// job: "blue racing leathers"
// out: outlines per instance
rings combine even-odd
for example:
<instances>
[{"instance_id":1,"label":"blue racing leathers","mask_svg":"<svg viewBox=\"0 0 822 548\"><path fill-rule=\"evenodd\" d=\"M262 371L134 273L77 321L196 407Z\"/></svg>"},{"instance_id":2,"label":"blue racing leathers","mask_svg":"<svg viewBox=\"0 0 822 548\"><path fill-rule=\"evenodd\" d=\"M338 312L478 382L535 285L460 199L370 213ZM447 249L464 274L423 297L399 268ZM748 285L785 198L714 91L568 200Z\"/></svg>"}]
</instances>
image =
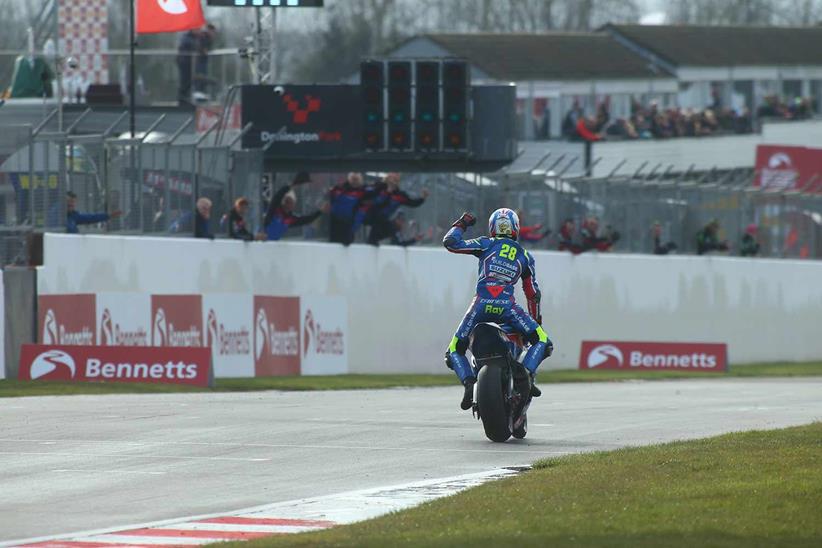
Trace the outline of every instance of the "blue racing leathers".
<instances>
[{"instance_id":1,"label":"blue racing leathers","mask_svg":"<svg viewBox=\"0 0 822 548\"><path fill-rule=\"evenodd\" d=\"M471 333L478 322L493 322L520 334L531 344L523 361L523 365L533 375L544 358L548 356L553 348L547 334L534 318L539 318L540 291L537 282L533 257L515 240L505 237L492 238L486 237L463 240L463 227L453 226L443 239L443 244L450 252L474 255L479 259L478 279L475 296L456 332L447 351L447 361L462 382L474 379L475 374L465 354ZM521 280L528 303L528 313L515 302L514 292L516 283Z\"/></svg>"}]
</instances>

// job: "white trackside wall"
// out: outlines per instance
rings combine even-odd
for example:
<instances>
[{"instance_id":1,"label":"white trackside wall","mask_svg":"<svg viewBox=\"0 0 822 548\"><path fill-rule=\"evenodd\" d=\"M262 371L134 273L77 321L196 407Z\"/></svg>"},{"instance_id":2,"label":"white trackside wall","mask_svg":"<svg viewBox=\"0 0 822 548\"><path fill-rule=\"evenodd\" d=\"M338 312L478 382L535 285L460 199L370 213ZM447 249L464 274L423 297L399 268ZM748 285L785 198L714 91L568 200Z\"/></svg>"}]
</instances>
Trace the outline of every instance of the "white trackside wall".
<instances>
[{"instance_id":1,"label":"white trackside wall","mask_svg":"<svg viewBox=\"0 0 822 548\"><path fill-rule=\"evenodd\" d=\"M474 257L449 254L444 249L353 246L297 242L259 243L162 238L57 235L45 236L44 265L38 272L39 295L85 293L198 294L208 301L210 294L235 294L240 302L254 295L302 297L302 318L313 305L315 314L339 301L347 305L347 318L325 314L316 331L327 349L342 344L350 373L410 372L444 373L443 354L473 295L477 267ZM727 343L730 363L822 359L822 262L717 257L592 254L577 256L555 252L535 252L544 324L558 351L543 367L577 367L581 340L606 340ZM323 355L324 360L305 360L304 370L345 371L342 363ZM301 338L307 357L320 339ZM223 298L218 314L232 314ZM237 325L229 329L251 330L251 326ZM229 328L232 319L217 318ZM316 302L320 296L336 298Z\"/></svg>"}]
</instances>

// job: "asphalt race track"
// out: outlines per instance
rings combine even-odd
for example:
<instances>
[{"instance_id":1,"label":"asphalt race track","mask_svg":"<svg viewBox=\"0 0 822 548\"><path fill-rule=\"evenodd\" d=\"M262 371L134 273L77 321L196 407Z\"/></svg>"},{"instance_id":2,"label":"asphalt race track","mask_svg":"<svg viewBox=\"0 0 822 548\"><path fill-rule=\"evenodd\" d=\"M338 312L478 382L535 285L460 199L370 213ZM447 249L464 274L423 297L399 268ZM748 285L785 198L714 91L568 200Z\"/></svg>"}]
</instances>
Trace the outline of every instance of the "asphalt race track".
<instances>
[{"instance_id":1,"label":"asphalt race track","mask_svg":"<svg viewBox=\"0 0 822 548\"><path fill-rule=\"evenodd\" d=\"M822 420L822 379L732 379L547 385L529 413L529 437L521 442L494 444L485 440L480 424L458 408L461 387L372 391L49 397L6 399L0 403L0 541L143 523L156 520L234 510L269 503L527 464L542 457L712 435L737 430L781 427Z\"/></svg>"}]
</instances>

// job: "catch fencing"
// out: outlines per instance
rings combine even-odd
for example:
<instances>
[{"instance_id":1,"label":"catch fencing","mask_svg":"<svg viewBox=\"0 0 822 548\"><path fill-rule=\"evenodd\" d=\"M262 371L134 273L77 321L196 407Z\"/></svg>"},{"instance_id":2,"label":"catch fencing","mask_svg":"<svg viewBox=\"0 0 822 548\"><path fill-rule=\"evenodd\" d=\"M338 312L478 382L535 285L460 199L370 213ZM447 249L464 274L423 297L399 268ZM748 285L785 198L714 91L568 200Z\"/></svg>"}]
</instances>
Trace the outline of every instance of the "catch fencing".
<instances>
[{"instance_id":1,"label":"catch fencing","mask_svg":"<svg viewBox=\"0 0 822 548\"><path fill-rule=\"evenodd\" d=\"M123 133L125 113L104 129L87 134L94 113L88 112L68 119L60 132L53 113L37 126L9 126L0 133L0 258L4 264L29 264L39 251L32 244L32 232L65 232L66 190L77 194L77 209L84 212L123 212L109 223L83 227L83 232L191 236L195 200L202 195L213 200L212 229L219 238L227 235L224 219L236 198L244 195L250 201L249 226L260 231L268 201L279 186L290 182L294 174L266 172L263 150L240 150L238 135L219 132L194 133L192 120L140 117L135 139ZM557 249L557 231L564 219L571 219L578 228L586 217L598 216L603 232L609 227L622 235L613 250L622 252L649 253L653 251L652 223L662 224L662 242L675 242L678 253L695 253L697 231L715 218L720 224L719 238L730 243L730 255L738 254L740 240L749 225L755 225L762 256L822 259L822 193L762 190L751 187L756 174L751 169L675 173L668 171L597 178L559 176L550 168L488 174L460 173L444 174L418 173L404 174L402 188L415 197L425 189L431 194L423 207L400 209L406 222L398 221L398 232L403 241L417 240L419 245L438 245L445 231L463 211L473 211L483 220L496 208L505 206L520 210L523 225L542 225L541 232L552 232L527 246L537 249ZM312 173L312 183L298 187L298 213L311 213L328 199L328 188L345 178L343 173ZM327 240L328 220L326 215L311 225L288 233L290 239ZM367 173L367 181L377 181L383 173ZM364 242L366 226L356 237Z\"/></svg>"},{"instance_id":2,"label":"catch fencing","mask_svg":"<svg viewBox=\"0 0 822 548\"><path fill-rule=\"evenodd\" d=\"M213 222L218 231L222 214L228 211L235 196L252 193L252 215L260 215L259 185L263 173L262 150L239 150L237 135L222 135L219 139L214 131L198 135L191 130L192 118L179 125L161 115L152 121L139 123L134 138L123 132L125 113L101 133L81 133L86 116L94 116L88 110L59 131L54 128L56 113L49 115L37 128L29 125L6 127L0 134L0 256L4 264L30 264L32 257L30 238L31 233L66 231L67 192L76 194L77 211L118 213L109 223L84 226L83 233L107 232L129 234L191 234L196 198L203 196L212 199L215 218Z\"/></svg>"}]
</instances>

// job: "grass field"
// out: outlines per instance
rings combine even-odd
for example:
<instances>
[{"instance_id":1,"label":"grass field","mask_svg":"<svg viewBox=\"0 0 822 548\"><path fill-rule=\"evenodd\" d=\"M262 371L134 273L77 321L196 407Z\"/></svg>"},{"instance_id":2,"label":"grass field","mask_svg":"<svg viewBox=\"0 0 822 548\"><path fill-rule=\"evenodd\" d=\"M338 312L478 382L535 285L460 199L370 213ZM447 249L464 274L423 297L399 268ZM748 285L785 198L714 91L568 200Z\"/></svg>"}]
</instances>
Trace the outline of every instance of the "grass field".
<instances>
[{"instance_id":1,"label":"grass field","mask_svg":"<svg viewBox=\"0 0 822 548\"><path fill-rule=\"evenodd\" d=\"M684 547L715 546L748 548L753 546L822 547L822 422L806 426L773 431L746 432L693 441L572 456L538 462L532 471L384 517L314 533L273 537L235 546L247 548L349 546L353 547L506 546Z\"/></svg>"},{"instance_id":2,"label":"grass field","mask_svg":"<svg viewBox=\"0 0 822 548\"><path fill-rule=\"evenodd\" d=\"M271 390L287 390L291 391L310 390L374 389L400 387L452 386L458 383L452 374L437 375L346 375L332 376L217 379L215 388L210 390L221 392L237 392ZM822 376L822 362L786 363L759 364L731 367L729 372L723 374L682 371L651 371L567 370L545 371L539 374L538 383L583 382L597 382L638 380L749 377ZM34 381L0 380L0 397L10 397L54 395L191 392L208 390L176 385L84 383L65 383Z\"/></svg>"}]
</instances>

